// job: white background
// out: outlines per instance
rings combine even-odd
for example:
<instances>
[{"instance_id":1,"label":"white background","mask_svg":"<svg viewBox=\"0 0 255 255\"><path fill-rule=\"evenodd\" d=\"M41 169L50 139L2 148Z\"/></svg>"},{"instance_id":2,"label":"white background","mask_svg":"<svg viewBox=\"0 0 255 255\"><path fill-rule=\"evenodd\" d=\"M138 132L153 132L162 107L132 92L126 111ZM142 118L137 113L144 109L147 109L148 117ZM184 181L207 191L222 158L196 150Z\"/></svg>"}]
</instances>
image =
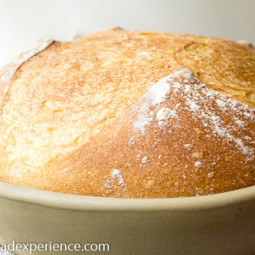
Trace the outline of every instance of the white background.
<instances>
[{"instance_id":1,"label":"white background","mask_svg":"<svg viewBox=\"0 0 255 255\"><path fill-rule=\"evenodd\" d=\"M8 61L21 51L30 48L38 40L44 38L51 38L59 40L69 40L76 34L86 34L101 30L118 26L128 29L135 30L150 30L167 31L181 33L191 33L209 36L219 37L236 40L243 39L255 43L255 0L0 0L0 66Z\"/></svg>"}]
</instances>

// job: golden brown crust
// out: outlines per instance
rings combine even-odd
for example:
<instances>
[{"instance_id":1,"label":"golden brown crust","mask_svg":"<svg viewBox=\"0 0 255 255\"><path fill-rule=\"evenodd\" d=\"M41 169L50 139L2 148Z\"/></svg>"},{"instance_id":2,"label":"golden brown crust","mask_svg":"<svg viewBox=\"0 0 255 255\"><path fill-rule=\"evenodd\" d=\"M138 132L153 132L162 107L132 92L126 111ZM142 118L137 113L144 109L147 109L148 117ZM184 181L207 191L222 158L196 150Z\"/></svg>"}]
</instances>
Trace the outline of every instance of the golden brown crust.
<instances>
[{"instance_id":1,"label":"golden brown crust","mask_svg":"<svg viewBox=\"0 0 255 255\"><path fill-rule=\"evenodd\" d=\"M9 95L2 106L0 137L1 180L19 185L68 193L102 196L125 197L169 197L190 196L217 193L253 185L255 184L255 109L255 51L247 46L232 41L189 35L182 35L166 33L156 33L130 32L122 30L108 30L71 42L64 43L56 42L21 66L10 83Z\"/></svg>"}]
</instances>

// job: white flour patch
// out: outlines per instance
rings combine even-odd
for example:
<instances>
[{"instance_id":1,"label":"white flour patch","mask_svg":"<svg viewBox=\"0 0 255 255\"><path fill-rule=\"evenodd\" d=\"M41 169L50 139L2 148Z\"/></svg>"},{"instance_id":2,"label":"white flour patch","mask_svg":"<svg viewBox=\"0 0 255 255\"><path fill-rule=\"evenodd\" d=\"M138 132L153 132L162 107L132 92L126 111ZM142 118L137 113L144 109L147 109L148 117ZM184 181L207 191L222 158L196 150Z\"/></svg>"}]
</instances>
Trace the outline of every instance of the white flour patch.
<instances>
[{"instance_id":1,"label":"white flour patch","mask_svg":"<svg viewBox=\"0 0 255 255\"><path fill-rule=\"evenodd\" d=\"M170 85L168 81L171 76L169 76L160 80L154 85L149 90L142 99L143 103L140 106L138 110L137 119L134 123L134 127L135 129L141 131L143 134L145 131L145 127L151 123L153 119L150 109L151 106L155 106L160 104L165 101L165 100L170 93Z\"/></svg>"},{"instance_id":2,"label":"white flour patch","mask_svg":"<svg viewBox=\"0 0 255 255\"><path fill-rule=\"evenodd\" d=\"M125 185L124 180L122 176L121 171L117 169L113 169L111 173L111 176L113 179L118 181L119 185L123 186Z\"/></svg>"},{"instance_id":3,"label":"white flour patch","mask_svg":"<svg viewBox=\"0 0 255 255\"><path fill-rule=\"evenodd\" d=\"M202 163L200 161L196 161L195 164L196 169L197 168L201 167Z\"/></svg>"},{"instance_id":4,"label":"white flour patch","mask_svg":"<svg viewBox=\"0 0 255 255\"><path fill-rule=\"evenodd\" d=\"M111 176L107 178L107 179L104 185L104 188L110 188L115 187L112 185L115 185L116 188L116 181L117 183L117 184L125 188L126 186L125 182L124 181L123 177L120 170L118 169L112 169L111 174Z\"/></svg>"},{"instance_id":5,"label":"white flour patch","mask_svg":"<svg viewBox=\"0 0 255 255\"><path fill-rule=\"evenodd\" d=\"M148 162L148 158L146 157L147 156L143 157L141 162L144 164Z\"/></svg>"},{"instance_id":6,"label":"white flour patch","mask_svg":"<svg viewBox=\"0 0 255 255\"><path fill-rule=\"evenodd\" d=\"M143 52L139 52L138 55L141 56L150 56L150 53L149 53L145 51L141 51Z\"/></svg>"}]
</instances>

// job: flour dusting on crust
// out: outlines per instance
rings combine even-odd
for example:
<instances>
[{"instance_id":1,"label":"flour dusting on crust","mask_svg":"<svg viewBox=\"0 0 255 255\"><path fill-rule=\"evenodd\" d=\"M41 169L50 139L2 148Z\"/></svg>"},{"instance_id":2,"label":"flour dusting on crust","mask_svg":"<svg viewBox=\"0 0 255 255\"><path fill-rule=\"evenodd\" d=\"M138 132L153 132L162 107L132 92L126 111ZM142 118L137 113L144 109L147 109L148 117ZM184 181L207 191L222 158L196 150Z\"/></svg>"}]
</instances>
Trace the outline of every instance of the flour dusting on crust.
<instances>
[{"instance_id":1,"label":"flour dusting on crust","mask_svg":"<svg viewBox=\"0 0 255 255\"><path fill-rule=\"evenodd\" d=\"M188 111L192 113L192 118L197 121L201 121L204 127L211 129L213 135L217 138L225 139L229 142L233 142L238 150L243 154L246 155L247 160L251 160L255 158L254 139L255 135L255 131L250 129L247 125L248 120L255 120L255 110L214 90L208 88L197 79L190 70L185 68L170 75L162 79L154 85L151 88L147 94L142 98L142 102L137 112L137 119L134 123L134 129L144 134L147 126L152 124L155 121L169 121L170 117L174 115L178 119L178 113L181 111ZM171 100L171 95L174 95L185 99L183 105L177 104L174 109L161 108L163 109L158 111L156 106L161 104L167 100ZM149 114L153 109L157 111L156 118ZM161 122L159 127L164 127ZM222 117L227 116L228 120ZM248 133L250 135L243 135Z\"/></svg>"},{"instance_id":2,"label":"flour dusting on crust","mask_svg":"<svg viewBox=\"0 0 255 255\"><path fill-rule=\"evenodd\" d=\"M117 185L122 186L124 189L126 186L126 185L123 178L121 171L118 169L112 169L111 174L111 176L107 178L107 179L104 185L104 188L110 188L114 185L116 188L116 183L117 181Z\"/></svg>"},{"instance_id":3,"label":"flour dusting on crust","mask_svg":"<svg viewBox=\"0 0 255 255\"><path fill-rule=\"evenodd\" d=\"M171 76L171 75L160 80L150 88L150 89L142 99L143 102L140 107L139 112L137 116L137 120L134 124L134 128L141 131L143 134L145 131L145 127L150 124L153 119L150 109L151 106L155 106L160 104L165 101L165 99L169 96L170 92L170 86L169 82L168 82Z\"/></svg>"}]
</instances>

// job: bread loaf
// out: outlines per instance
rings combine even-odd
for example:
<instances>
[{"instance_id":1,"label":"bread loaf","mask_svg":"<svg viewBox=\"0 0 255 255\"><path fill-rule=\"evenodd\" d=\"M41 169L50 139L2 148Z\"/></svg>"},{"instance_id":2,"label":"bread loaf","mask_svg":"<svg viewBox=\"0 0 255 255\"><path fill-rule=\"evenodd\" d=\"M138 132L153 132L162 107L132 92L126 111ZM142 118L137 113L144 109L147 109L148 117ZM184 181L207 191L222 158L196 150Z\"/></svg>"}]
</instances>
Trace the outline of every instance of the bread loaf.
<instances>
[{"instance_id":1,"label":"bread loaf","mask_svg":"<svg viewBox=\"0 0 255 255\"><path fill-rule=\"evenodd\" d=\"M1 72L0 86L4 86L0 120L0 179L4 182L45 190L83 195L134 198L149 198L195 196L218 193L247 187L255 184L255 50L247 43L190 35L149 32L131 32L119 29L113 29L94 34L71 42L51 42L33 56L21 63L10 76L6 75L14 65L10 65Z\"/></svg>"}]
</instances>

